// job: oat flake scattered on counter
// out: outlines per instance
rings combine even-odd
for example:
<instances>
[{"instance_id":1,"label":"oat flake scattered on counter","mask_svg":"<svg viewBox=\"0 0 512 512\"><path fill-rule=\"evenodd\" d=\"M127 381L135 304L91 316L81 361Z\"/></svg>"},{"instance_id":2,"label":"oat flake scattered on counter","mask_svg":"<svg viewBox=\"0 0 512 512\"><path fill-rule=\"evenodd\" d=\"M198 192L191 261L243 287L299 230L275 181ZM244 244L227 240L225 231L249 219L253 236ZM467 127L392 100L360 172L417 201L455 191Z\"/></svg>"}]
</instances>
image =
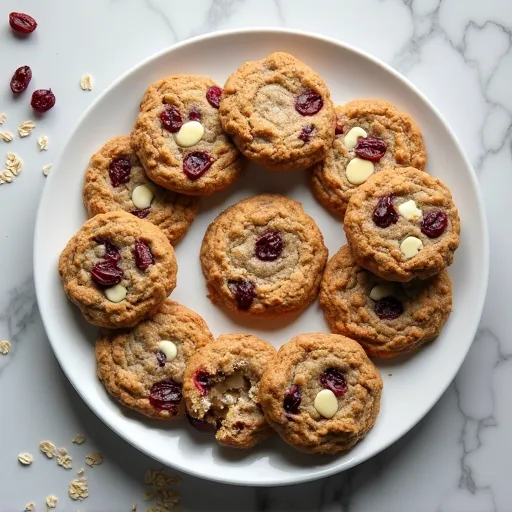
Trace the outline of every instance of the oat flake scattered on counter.
<instances>
[{"instance_id":1,"label":"oat flake scattered on counter","mask_svg":"<svg viewBox=\"0 0 512 512\"><path fill-rule=\"evenodd\" d=\"M19 462L23 465L31 465L33 461L33 456L29 453L25 452L19 454L18 457Z\"/></svg>"},{"instance_id":2,"label":"oat flake scattered on counter","mask_svg":"<svg viewBox=\"0 0 512 512\"><path fill-rule=\"evenodd\" d=\"M88 487L88 480L85 478L79 478L71 481L69 484L68 492L71 499L76 500L83 500L89 496Z\"/></svg>"},{"instance_id":3,"label":"oat flake scattered on counter","mask_svg":"<svg viewBox=\"0 0 512 512\"><path fill-rule=\"evenodd\" d=\"M7 114L3 113L0 113L0 125L4 124L4 123L7 118Z\"/></svg>"},{"instance_id":4,"label":"oat flake scattered on counter","mask_svg":"<svg viewBox=\"0 0 512 512\"><path fill-rule=\"evenodd\" d=\"M80 445L84 443L86 439L85 440L85 436L81 434L76 434L72 441L75 444Z\"/></svg>"},{"instance_id":5,"label":"oat flake scattered on counter","mask_svg":"<svg viewBox=\"0 0 512 512\"><path fill-rule=\"evenodd\" d=\"M4 142L9 143L13 140L13 136L11 132L5 131L4 132L0 132L0 137Z\"/></svg>"},{"instance_id":6,"label":"oat flake scattered on counter","mask_svg":"<svg viewBox=\"0 0 512 512\"><path fill-rule=\"evenodd\" d=\"M29 120L24 122L18 127L18 132L20 136L22 138L30 135L34 129L35 128L35 124L33 121Z\"/></svg>"},{"instance_id":7,"label":"oat flake scattered on counter","mask_svg":"<svg viewBox=\"0 0 512 512\"><path fill-rule=\"evenodd\" d=\"M37 140L40 150L41 151L46 151L48 147L48 137L44 135L40 135Z\"/></svg>"},{"instance_id":8,"label":"oat flake scattered on counter","mask_svg":"<svg viewBox=\"0 0 512 512\"><path fill-rule=\"evenodd\" d=\"M13 175L16 176L21 172L23 165L23 163L21 159L14 153L7 153L7 155L5 163L7 170L12 172Z\"/></svg>"},{"instance_id":9,"label":"oat flake scattered on counter","mask_svg":"<svg viewBox=\"0 0 512 512\"><path fill-rule=\"evenodd\" d=\"M0 354L3 355L7 355L10 353L11 349L11 344L9 341L5 340L1 341L0 342ZM0 174L0 181L1 179L1 172Z\"/></svg>"},{"instance_id":10,"label":"oat flake scattered on counter","mask_svg":"<svg viewBox=\"0 0 512 512\"><path fill-rule=\"evenodd\" d=\"M93 86L93 81L91 75L87 74L86 74L84 75L83 75L80 81L80 85L83 91L84 90L88 90L88 91L92 90Z\"/></svg>"},{"instance_id":11,"label":"oat flake scattered on counter","mask_svg":"<svg viewBox=\"0 0 512 512\"><path fill-rule=\"evenodd\" d=\"M49 459L54 458L57 454L57 449L55 445L50 441L42 441L40 444L40 448L41 452L45 454Z\"/></svg>"},{"instance_id":12,"label":"oat flake scattered on counter","mask_svg":"<svg viewBox=\"0 0 512 512\"><path fill-rule=\"evenodd\" d=\"M77 470L77 475L79 476L83 476L85 471L84 472L84 468L80 468L78 472Z\"/></svg>"},{"instance_id":13,"label":"oat flake scattered on counter","mask_svg":"<svg viewBox=\"0 0 512 512\"><path fill-rule=\"evenodd\" d=\"M68 455L64 454L57 457L57 464L61 466L65 469L72 469L72 459L73 458Z\"/></svg>"},{"instance_id":14,"label":"oat flake scattered on counter","mask_svg":"<svg viewBox=\"0 0 512 512\"><path fill-rule=\"evenodd\" d=\"M28 503L25 506L24 512L31 512L35 510L35 504L32 502Z\"/></svg>"},{"instance_id":15,"label":"oat flake scattered on counter","mask_svg":"<svg viewBox=\"0 0 512 512\"><path fill-rule=\"evenodd\" d=\"M43 174L46 178L49 174L51 170L52 166L52 164L47 164L42 167Z\"/></svg>"},{"instance_id":16,"label":"oat flake scattered on counter","mask_svg":"<svg viewBox=\"0 0 512 512\"><path fill-rule=\"evenodd\" d=\"M92 466L101 464L103 462L103 458L101 454L98 452L93 452L95 453L88 454L85 459L86 464L92 467Z\"/></svg>"},{"instance_id":17,"label":"oat flake scattered on counter","mask_svg":"<svg viewBox=\"0 0 512 512\"><path fill-rule=\"evenodd\" d=\"M46 499L46 504L48 508L55 508L57 504L58 499L57 497L53 495L49 495Z\"/></svg>"}]
</instances>

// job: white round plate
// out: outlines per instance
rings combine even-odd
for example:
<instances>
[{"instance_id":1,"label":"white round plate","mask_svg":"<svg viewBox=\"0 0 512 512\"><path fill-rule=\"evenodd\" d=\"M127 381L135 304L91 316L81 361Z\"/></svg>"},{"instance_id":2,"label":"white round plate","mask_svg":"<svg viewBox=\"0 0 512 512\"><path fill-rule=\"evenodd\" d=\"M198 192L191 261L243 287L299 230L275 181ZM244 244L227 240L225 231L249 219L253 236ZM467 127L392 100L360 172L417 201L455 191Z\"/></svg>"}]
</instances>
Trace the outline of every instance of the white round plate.
<instances>
[{"instance_id":1,"label":"white round plate","mask_svg":"<svg viewBox=\"0 0 512 512\"><path fill-rule=\"evenodd\" d=\"M48 179L39 208L35 236L34 259L37 299L46 330L57 358L70 381L91 409L111 428L136 447L161 462L196 476L232 484L253 485L282 485L315 479L347 469L373 456L401 437L423 417L440 397L459 369L475 334L483 306L488 276L488 239L482 203L475 175L454 135L438 112L421 93L391 68L354 48L324 37L292 31L269 29L251 29L218 33L189 40L164 51L128 72L104 92L82 117ZM336 105L357 98L374 97L388 100L407 112L417 121L423 133L429 155L428 171L443 180L451 189L462 220L461 243L450 271L454 286L454 310L439 338L413 356L389 361L376 361L384 380L381 413L374 428L365 439L347 453L333 457L301 454L276 438L248 451L238 451L219 447L212 437L189 428L185 421L173 423L149 421L124 409L111 399L96 377L93 345L97 330L85 322L74 305L66 299L58 275L58 257L67 242L87 219L81 198L84 173L91 155L112 137L129 132L137 115L139 102L147 86L153 81L174 73L204 74L221 83L245 61L260 59L275 51L290 52L319 72L326 80ZM184 240L176 247L179 270L177 287L171 297L195 310L208 322L213 333L246 332L262 337L278 347L301 332L329 332L317 302L301 315L279 320L265 321L236 318L209 302L199 262L199 249L205 229L218 213L243 198L262 192L278 192L302 202L306 211L316 219L332 256L345 242L342 226L312 199L304 172L273 173L251 166L236 186L203 201L201 211Z\"/></svg>"}]
</instances>

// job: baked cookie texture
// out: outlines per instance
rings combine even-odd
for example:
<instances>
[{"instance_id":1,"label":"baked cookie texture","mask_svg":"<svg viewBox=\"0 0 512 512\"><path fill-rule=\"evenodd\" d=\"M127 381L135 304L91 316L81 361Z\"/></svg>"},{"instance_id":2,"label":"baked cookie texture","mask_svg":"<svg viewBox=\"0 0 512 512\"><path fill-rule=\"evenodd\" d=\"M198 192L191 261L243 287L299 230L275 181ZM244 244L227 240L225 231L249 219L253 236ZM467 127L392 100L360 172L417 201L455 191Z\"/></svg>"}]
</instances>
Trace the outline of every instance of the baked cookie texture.
<instances>
[{"instance_id":1,"label":"baked cookie texture","mask_svg":"<svg viewBox=\"0 0 512 512\"><path fill-rule=\"evenodd\" d=\"M261 377L268 361L277 353L272 345L254 336L243 334L224 334L212 343L198 350L190 359L185 372L183 387L183 394L189 414L194 418L211 424L216 430L216 440L222 445L237 448L250 448L271 435L272 430L265 420L261 411L258 392Z\"/></svg>"},{"instance_id":2,"label":"baked cookie texture","mask_svg":"<svg viewBox=\"0 0 512 512\"><path fill-rule=\"evenodd\" d=\"M412 167L404 168L389 168L374 175L355 192L350 200L344 220L344 229L355 260L359 265L387 280L405 282L415 278L425 279L439 272L453 262L454 253L459 244L460 220L449 189L440 180ZM400 248L407 237L413 237L421 242L422 247L414 256L406 257ZM414 201L415 206L420 210L419 216L409 220L400 213L400 206L407 201ZM436 226L429 221L437 217L445 219L445 228L435 237L427 236L428 229ZM379 227L373 219L383 207L385 213L382 218L387 227ZM391 205L386 206L380 201L388 201Z\"/></svg>"},{"instance_id":3,"label":"baked cookie texture","mask_svg":"<svg viewBox=\"0 0 512 512\"><path fill-rule=\"evenodd\" d=\"M85 223L82 227L71 239L61 254L59 262L59 270L64 289L69 299L79 307L86 319L92 324L108 328L132 327L156 310L176 286L177 264L172 246L163 232L151 223L141 220L126 212L120 211L97 215ZM125 298L116 297L116 302L111 301L106 294L118 284L125 291ZM105 279L108 284L102 285L93 279L92 273L95 268L99 277Z\"/></svg>"},{"instance_id":4,"label":"baked cookie texture","mask_svg":"<svg viewBox=\"0 0 512 512\"><path fill-rule=\"evenodd\" d=\"M300 203L276 194L262 194L241 201L222 212L209 226L204 237L200 253L202 269L207 282L208 296L214 304L223 304L234 311L262 317L276 317L288 313L305 309L316 297L328 253L321 233L314 220L305 213Z\"/></svg>"},{"instance_id":5,"label":"baked cookie texture","mask_svg":"<svg viewBox=\"0 0 512 512\"><path fill-rule=\"evenodd\" d=\"M175 75L156 82L149 87L141 103L141 109L131 134L131 144L143 165L150 179L163 187L183 194L205 196L227 187L239 178L241 171L241 162L240 153L221 127L218 111L218 97L208 91L213 90L218 96L221 90L215 82L209 78L200 76ZM191 146L187 147L180 146L177 141L180 129L191 120L201 124L205 132L201 139ZM162 122L162 115L166 120L166 124ZM212 102L207 101L207 93Z\"/></svg>"},{"instance_id":6,"label":"baked cookie texture","mask_svg":"<svg viewBox=\"0 0 512 512\"><path fill-rule=\"evenodd\" d=\"M276 355L268 364L260 383L259 396L266 420L286 442L302 452L334 454L349 449L367 434L375 423L379 410L383 383L378 371L357 342L341 335L313 333L299 335L281 347ZM335 408L330 418L325 417L316 409L319 392L332 391Z\"/></svg>"},{"instance_id":7,"label":"baked cookie texture","mask_svg":"<svg viewBox=\"0 0 512 512\"><path fill-rule=\"evenodd\" d=\"M225 85L220 106L220 117L224 130L233 137L234 142L245 156L271 170L282 171L308 167L324 158L333 141L335 125L335 114L329 91L324 81L316 72L294 57L286 53L274 53L259 61L250 61L245 63L229 77Z\"/></svg>"},{"instance_id":8,"label":"baked cookie texture","mask_svg":"<svg viewBox=\"0 0 512 512\"><path fill-rule=\"evenodd\" d=\"M165 420L171 420L185 414L185 407L182 398L182 387L184 371L188 360L197 349L214 340L205 322L197 313L178 303L167 299L156 312L133 328L128 330L103 330L96 342L95 350L97 365L97 374L109 393L123 405L149 417Z\"/></svg>"},{"instance_id":9,"label":"baked cookie texture","mask_svg":"<svg viewBox=\"0 0 512 512\"><path fill-rule=\"evenodd\" d=\"M378 357L391 357L411 352L437 337L441 331L452 310L452 283L446 269L426 280L413 280L407 283L399 283L386 281L357 265L348 246L344 246L328 261L322 281L319 300L331 330L335 333L344 335L353 339L360 343L368 355Z\"/></svg>"},{"instance_id":10,"label":"baked cookie texture","mask_svg":"<svg viewBox=\"0 0 512 512\"><path fill-rule=\"evenodd\" d=\"M352 159L357 156L351 137L345 138L353 128L362 128L370 138L377 138L384 142L386 147L384 154L378 161L373 161L374 174L387 167L414 167L423 171L427 160L427 155L420 129L409 115L400 111L390 103L379 99L358 99L336 108L337 124L336 134L332 145L328 149L325 159L311 167L311 187L314 194L321 204L335 214L343 218L348 202L359 186L350 182L346 175L347 166Z\"/></svg>"},{"instance_id":11,"label":"baked cookie texture","mask_svg":"<svg viewBox=\"0 0 512 512\"><path fill-rule=\"evenodd\" d=\"M130 142L130 136L124 135L115 138L106 143L99 151L92 156L86 173L83 191L83 200L90 217L103 213L122 210L149 221L159 227L167 236L173 245L183 238L195 217L199 206L198 198L175 193L157 185L150 181L140 161L131 147ZM134 190L140 186L147 186L154 195L148 208L137 208L132 198Z\"/></svg>"}]
</instances>

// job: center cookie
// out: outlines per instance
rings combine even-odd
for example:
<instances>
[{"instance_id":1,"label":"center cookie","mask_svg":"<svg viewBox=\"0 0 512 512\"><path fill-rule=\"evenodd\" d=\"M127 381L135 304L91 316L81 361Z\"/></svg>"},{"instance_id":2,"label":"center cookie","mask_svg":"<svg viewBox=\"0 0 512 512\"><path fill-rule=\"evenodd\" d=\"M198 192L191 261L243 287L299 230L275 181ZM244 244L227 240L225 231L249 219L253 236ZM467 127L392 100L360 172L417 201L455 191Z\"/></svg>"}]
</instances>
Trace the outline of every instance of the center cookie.
<instances>
[{"instance_id":1,"label":"center cookie","mask_svg":"<svg viewBox=\"0 0 512 512\"><path fill-rule=\"evenodd\" d=\"M262 61L247 62L227 79L220 106L220 118L225 131L230 134L238 147L247 157L272 170L281 171L305 168L323 159L334 138L335 118L333 105L326 84L316 72L294 57L285 53L274 53Z\"/></svg>"},{"instance_id":2,"label":"center cookie","mask_svg":"<svg viewBox=\"0 0 512 512\"><path fill-rule=\"evenodd\" d=\"M315 299L327 257L327 252L321 232L311 217L305 213L300 203L279 195L264 194L243 200L221 213L208 228L201 247L201 264L207 283L210 298L213 303L221 303L236 311L266 317L274 317L304 309Z\"/></svg>"}]
</instances>

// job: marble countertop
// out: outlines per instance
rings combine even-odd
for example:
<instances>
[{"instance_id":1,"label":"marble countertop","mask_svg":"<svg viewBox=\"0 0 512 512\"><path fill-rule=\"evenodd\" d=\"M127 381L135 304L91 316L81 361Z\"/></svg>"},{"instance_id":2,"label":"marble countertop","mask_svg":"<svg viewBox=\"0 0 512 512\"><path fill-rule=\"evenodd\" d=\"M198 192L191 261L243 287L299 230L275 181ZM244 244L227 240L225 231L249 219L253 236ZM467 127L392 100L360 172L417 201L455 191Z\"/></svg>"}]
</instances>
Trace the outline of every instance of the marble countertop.
<instances>
[{"instance_id":1,"label":"marble countertop","mask_svg":"<svg viewBox=\"0 0 512 512\"><path fill-rule=\"evenodd\" d=\"M85 3L59 0L2 0L0 10L0 110L9 116L2 129L14 131L21 122L32 117L28 101L13 99L7 86L14 68L28 63L34 71L34 87L54 89L58 107L37 121L37 133L49 136L48 151L39 152L35 136L0 144L3 153L14 151L24 159L24 170L13 183L0 186L0 339L12 342L12 352L0 358L0 512L21 512L28 501L36 502L36 511L45 511L44 499L52 493L60 498L56 511L106 512L148 508L142 499L145 470L159 465L120 439L91 412L69 384L54 357L43 328L36 303L32 272L32 241L37 206L45 181L41 166L55 161L76 121L93 99L124 71L163 48L196 35L217 30L254 26L281 26L316 32L347 42L387 62L410 79L439 108L457 134L477 172L484 197L491 238L491 269L488 296L480 327L467 359L455 380L427 417L401 440L365 464L330 478L293 487L255 489L220 485L183 475L182 502L185 510L223 511L340 510L347 512L380 511L501 512L512 511L512 459L510 390L512 386L512 318L508 293L512 288L512 273L508 268L512 246L506 212L512 187L512 1L506 0L355 0L192 0L183 4L166 0L89 0ZM103 453L104 464L87 471L90 495L84 502L73 502L66 496L71 473L45 461L37 446L45 438L67 447L76 462L94 450ZM7 24L8 12L20 10L31 14L39 21L39 29L25 41L13 36ZM34 453L36 462L27 469L16 462L19 451ZM94 91L82 92L78 81L86 72L94 76ZM83 446L73 445L70 440L79 432L88 438Z\"/></svg>"}]
</instances>

